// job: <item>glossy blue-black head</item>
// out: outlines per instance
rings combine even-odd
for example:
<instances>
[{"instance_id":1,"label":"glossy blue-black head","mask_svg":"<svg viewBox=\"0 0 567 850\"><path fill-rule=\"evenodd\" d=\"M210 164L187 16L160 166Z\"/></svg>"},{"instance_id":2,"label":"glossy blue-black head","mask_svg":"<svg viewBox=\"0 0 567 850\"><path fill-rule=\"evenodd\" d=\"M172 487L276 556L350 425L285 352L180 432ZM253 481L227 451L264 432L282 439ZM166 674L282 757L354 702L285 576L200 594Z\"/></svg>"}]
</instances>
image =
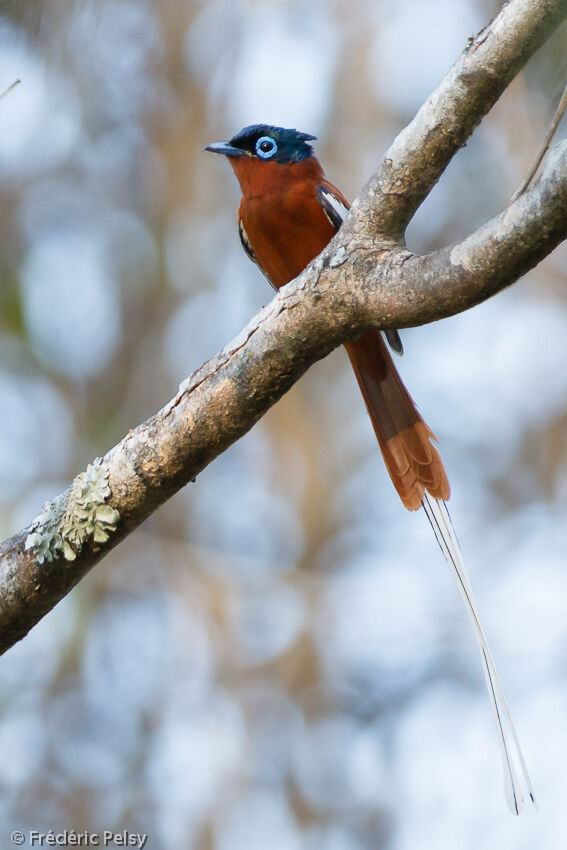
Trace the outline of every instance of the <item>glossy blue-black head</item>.
<instances>
[{"instance_id":1,"label":"glossy blue-black head","mask_svg":"<svg viewBox=\"0 0 567 850\"><path fill-rule=\"evenodd\" d=\"M258 124L246 127L234 136L227 142L214 143L205 147L206 150L232 157L239 157L243 156L254 157L262 161L275 161L283 164L287 163L298 162L313 155L313 148L308 142L314 140L315 136L293 129L289 129L268 125Z\"/></svg>"}]
</instances>

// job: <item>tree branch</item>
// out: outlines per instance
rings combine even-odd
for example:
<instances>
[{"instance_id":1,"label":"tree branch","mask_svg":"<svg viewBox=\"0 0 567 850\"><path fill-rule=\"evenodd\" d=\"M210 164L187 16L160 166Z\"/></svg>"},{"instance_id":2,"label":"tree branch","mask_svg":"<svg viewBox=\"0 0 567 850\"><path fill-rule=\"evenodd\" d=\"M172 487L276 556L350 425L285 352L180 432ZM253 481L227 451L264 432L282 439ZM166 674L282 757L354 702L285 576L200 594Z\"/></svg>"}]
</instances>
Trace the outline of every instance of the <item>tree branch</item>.
<instances>
[{"instance_id":1,"label":"tree branch","mask_svg":"<svg viewBox=\"0 0 567 850\"><path fill-rule=\"evenodd\" d=\"M341 229L325 251L295 281L287 285L222 352L195 372L182 386L175 398L76 478L69 489L47 506L31 525L0 546L0 652L18 640L80 580L93 565L158 507L250 428L312 364L347 339L353 339L372 326L383 329L420 324L454 314L485 299L513 281L567 237L567 145L559 146L537 183L501 214L458 245L417 258L400 244L405 226L450 160L517 71L567 13L567 0L510 0L497 18L468 45L463 55L411 123L395 141Z\"/></svg>"},{"instance_id":2,"label":"tree branch","mask_svg":"<svg viewBox=\"0 0 567 850\"><path fill-rule=\"evenodd\" d=\"M378 168L353 206L356 219L355 229L401 241L406 228L414 214L436 183L454 155L465 143L482 118L487 114L517 73L567 16L567 0L509 0L498 15L470 41L460 57L408 126L397 136Z\"/></svg>"},{"instance_id":3,"label":"tree branch","mask_svg":"<svg viewBox=\"0 0 567 850\"><path fill-rule=\"evenodd\" d=\"M567 141L563 141L554 148L538 181L505 210L460 242L423 256L418 256L404 250L398 252L395 263L387 272L387 291L379 293L372 289L378 281L363 280L361 287L367 294L368 321L385 327L390 317L395 327L418 325L441 319L473 307L510 285L536 265L567 237Z\"/></svg>"},{"instance_id":4,"label":"tree branch","mask_svg":"<svg viewBox=\"0 0 567 850\"><path fill-rule=\"evenodd\" d=\"M17 79L0 93L0 100L4 97L18 85L22 82L18 79Z\"/></svg>"}]
</instances>

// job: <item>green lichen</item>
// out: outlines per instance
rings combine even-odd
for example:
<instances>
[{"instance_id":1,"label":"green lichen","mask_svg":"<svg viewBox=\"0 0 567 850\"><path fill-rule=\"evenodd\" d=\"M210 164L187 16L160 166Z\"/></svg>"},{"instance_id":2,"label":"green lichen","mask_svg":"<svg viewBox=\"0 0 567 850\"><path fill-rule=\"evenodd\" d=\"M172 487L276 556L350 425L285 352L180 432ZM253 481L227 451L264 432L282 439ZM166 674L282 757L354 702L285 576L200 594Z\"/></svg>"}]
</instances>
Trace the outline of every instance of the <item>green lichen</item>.
<instances>
[{"instance_id":1,"label":"green lichen","mask_svg":"<svg viewBox=\"0 0 567 850\"><path fill-rule=\"evenodd\" d=\"M65 500L63 496L59 496L52 502L46 502L40 515L35 518L32 524L33 531L26 537L25 549L34 549L37 561L42 564L45 560L50 561L64 549L64 545L59 526L65 511Z\"/></svg>"},{"instance_id":2,"label":"green lichen","mask_svg":"<svg viewBox=\"0 0 567 850\"><path fill-rule=\"evenodd\" d=\"M99 458L75 479L69 492L44 505L43 511L33 522L31 532L26 539L25 548L34 550L38 562L51 561L62 554L67 561L75 560L78 550L91 539L97 545L105 543L117 526L120 516L118 511L105 503L111 493L109 482L109 469Z\"/></svg>"}]
</instances>

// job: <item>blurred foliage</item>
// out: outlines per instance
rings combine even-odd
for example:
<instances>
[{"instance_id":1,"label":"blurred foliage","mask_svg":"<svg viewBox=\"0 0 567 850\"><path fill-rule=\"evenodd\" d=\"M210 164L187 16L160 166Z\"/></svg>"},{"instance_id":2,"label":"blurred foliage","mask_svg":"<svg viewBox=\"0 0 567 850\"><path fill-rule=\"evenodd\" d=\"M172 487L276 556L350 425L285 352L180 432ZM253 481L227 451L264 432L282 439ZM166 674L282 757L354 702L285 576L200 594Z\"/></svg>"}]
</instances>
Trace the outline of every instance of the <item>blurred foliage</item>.
<instances>
[{"instance_id":1,"label":"blurred foliage","mask_svg":"<svg viewBox=\"0 0 567 850\"><path fill-rule=\"evenodd\" d=\"M0 668L0 837L15 829L147 832L149 849L242 850L364 850L368 848L448 848L560 848L564 843L566 664L567 352L566 249L561 248L518 286L472 312L441 324L408 332L401 371L440 441L453 484L453 511L540 798L542 816L515 824L505 811L493 733L472 638L425 519L403 512L387 479L357 391L341 351L317 365L258 426L146 523L3 659ZM0 0L0 90L19 76L23 83L0 103L0 529L5 536L25 524L90 461L172 396L181 380L234 336L272 292L241 251L235 225L238 190L228 166L200 149L258 120L318 133L318 152L330 177L353 198L386 147L498 5L488 0L371 0L305 2L274 0ZM532 61L449 169L411 225L409 246L423 252L460 238L504 206L534 156L565 78L565 27Z\"/></svg>"}]
</instances>

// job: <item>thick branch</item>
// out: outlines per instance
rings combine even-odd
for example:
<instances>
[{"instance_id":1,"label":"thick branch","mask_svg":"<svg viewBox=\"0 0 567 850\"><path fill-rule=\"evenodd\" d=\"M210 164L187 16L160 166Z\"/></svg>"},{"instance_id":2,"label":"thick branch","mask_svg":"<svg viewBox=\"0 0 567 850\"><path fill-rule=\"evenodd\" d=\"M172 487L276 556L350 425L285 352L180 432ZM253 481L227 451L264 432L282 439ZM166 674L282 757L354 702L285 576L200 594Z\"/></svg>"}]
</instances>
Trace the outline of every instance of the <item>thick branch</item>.
<instances>
[{"instance_id":1,"label":"thick branch","mask_svg":"<svg viewBox=\"0 0 567 850\"><path fill-rule=\"evenodd\" d=\"M398 328L419 325L445 318L475 306L510 285L536 265L567 237L567 140L554 147L540 178L535 184L502 212L459 243L423 256L417 256L403 249L391 253L392 261L387 273L387 285L378 291L379 279L376 273L363 278L360 288L365 295L369 323L384 327L389 320ZM360 277L360 272L355 269L352 276Z\"/></svg>"},{"instance_id":2,"label":"thick branch","mask_svg":"<svg viewBox=\"0 0 567 850\"><path fill-rule=\"evenodd\" d=\"M0 652L19 639L78 582L98 560L255 423L311 365L345 340L354 338L370 327L387 328L420 324L452 314L482 300L513 281L567 236L567 175L565 146L559 149L537 184L502 214L459 245L418 259L392 240L392 233L409 217L466 136L516 70L566 12L567 0L533 3L526 0L511 0L497 20L472 44L438 90L394 144L347 223L327 249L296 281L283 288L268 306L255 317L237 339L195 373L165 408L125 437L104 459L88 469L29 526L0 547ZM454 70L478 52L487 68L477 67L474 75ZM365 209L378 235L359 222ZM476 92L467 112L464 90ZM386 192L385 174L396 177ZM442 123L451 112L450 124Z\"/></svg>"}]
</instances>

